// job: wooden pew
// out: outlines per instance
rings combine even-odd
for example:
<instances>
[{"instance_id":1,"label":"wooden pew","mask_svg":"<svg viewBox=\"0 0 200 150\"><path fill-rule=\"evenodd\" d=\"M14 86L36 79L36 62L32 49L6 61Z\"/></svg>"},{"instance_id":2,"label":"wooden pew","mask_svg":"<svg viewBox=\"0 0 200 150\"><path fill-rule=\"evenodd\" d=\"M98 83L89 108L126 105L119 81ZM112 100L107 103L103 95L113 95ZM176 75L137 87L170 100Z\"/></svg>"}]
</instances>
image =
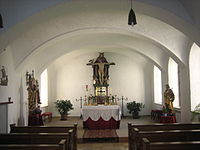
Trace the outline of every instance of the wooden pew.
<instances>
[{"instance_id":1,"label":"wooden pew","mask_svg":"<svg viewBox=\"0 0 200 150\"><path fill-rule=\"evenodd\" d=\"M10 128L10 133L66 133L70 131L70 143L71 143L69 147L70 147L70 150L77 150L77 124L75 124L72 126L16 126L13 124L11 124L10 126L11 130Z\"/></svg>"},{"instance_id":2,"label":"wooden pew","mask_svg":"<svg viewBox=\"0 0 200 150\"><path fill-rule=\"evenodd\" d=\"M35 150L48 148L50 150L68 150L68 148L67 146L69 142L69 134L67 133L12 133L8 134L0 134L0 150L9 149L33 149Z\"/></svg>"},{"instance_id":3,"label":"wooden pew","mask_svg":"<svg viewBox=\"0 0 200 150\"><path fill-rule=\"evenodd\" d=\"M141 150L199 150L200 148L200 141L184 141L168 142L150 142L147 138L143 138L142 141L142 145L143 149Z\"/></svg>"},{"instance_id":4,"label":"wooden pew","mask_svg":"<svg viewBox=\"0 0 200 150\"><path fill-rule=\"evenodd\" d=\"M135 139L133 139L133 148L137 150L142 149L142 138L147 138L152 142L168 142L185 141L200 141L200 130L171 130L169 131L144 131L138 132ZM137 129L136 127L135 129Z\"/></svg>"},{"instance_id":5,"label":"wooden pew","mask_svg":"<svg viewBox=\"0 0 200 150\"><path fill-rule=\"evenodd\" d=\"M14 144L10 145L12 144L6 145L7 144L1 145L0 146L0 150L66 150L63 143L62 144L62 140L59 144L27 144L29 145L23 144Z\"/></svg>"},{"instance_id":6,"label":"wooden pew","mask_svg":"<svg viewBox=\"0 0 200 150\"><path fill-rule=\"evenodd\" d=\"M135 136L136 134L134 128L136 128L140 131L159 131L164 130L162 131L173 130L185 130L200 129L200 123L187 123L183 124L179 123L174 123L164 124L160 123L152 124L140 125L129 123L128 124L128 136L129 150L133 150L134 149L133 144L132 144L134 140L132 140L136 138Z\"/></svg>"}]
</instances>

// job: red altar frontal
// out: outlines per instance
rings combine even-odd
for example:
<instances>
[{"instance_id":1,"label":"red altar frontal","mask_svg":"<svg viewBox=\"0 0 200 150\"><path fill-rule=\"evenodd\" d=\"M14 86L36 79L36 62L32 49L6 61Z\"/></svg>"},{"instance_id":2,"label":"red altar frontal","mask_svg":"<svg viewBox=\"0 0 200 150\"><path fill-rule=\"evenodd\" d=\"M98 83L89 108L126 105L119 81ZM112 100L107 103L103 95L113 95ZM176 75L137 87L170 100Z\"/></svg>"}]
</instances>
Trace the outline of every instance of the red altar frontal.
<instances>
[{"instance_id":1,"label":"red altar frontal","mask_svg":"<svg viewBox=\"0 0 200 150\"><path fill-rule=\"evenodd\" d=\"M83 127L87 129L119 129L120 125L121 115L121 111L119 106L117 105L106 106L102 105L97 105L99 106L83 106L82 111L83 123Z\"/></svg>"}]
</instances>

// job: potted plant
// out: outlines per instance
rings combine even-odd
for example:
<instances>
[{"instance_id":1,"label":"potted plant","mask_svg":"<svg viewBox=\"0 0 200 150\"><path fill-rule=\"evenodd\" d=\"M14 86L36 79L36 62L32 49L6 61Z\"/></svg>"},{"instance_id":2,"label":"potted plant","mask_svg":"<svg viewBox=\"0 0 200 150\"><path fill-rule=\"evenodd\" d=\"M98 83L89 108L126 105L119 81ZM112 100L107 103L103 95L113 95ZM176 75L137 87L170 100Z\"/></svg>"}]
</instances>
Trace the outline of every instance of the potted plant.
<instances>
[{"instance_id":1,"label":"potted plant","mask_svg":"<svg viewBox=\"0 0 200 150\"><path fill-rule=\"evenodd\" d=\"M73 105L71 104L70 100L57 100L55 103L55 107L56 107L61 116L61 119L59 120L67 120L68 112L73 109Z\"/></svg>"},{"instance_id":2,"label":"potted plant","mask_svg":"<svg viewBox=\"0 0 200 150\"><path fill-rule=\"evenodd\" d=\"M138 103L135 101L127 103L127 109L128 109L130 114L132 114L132 116L134 119L138 119L139 117L139 111L141 111L142 107L143 109L145 105L142 103Z\"/></svg>"},{"instance_id":3,"label":"potted plant","mask_svg":"<svg viewBox=\"0 0 200 150\"><path fill-rule=\"evenodd\" d=\"M197 119L200 123L200 102L199 104L195 106L194 110L192 112L192 121L194 121L196 117Z\"/></svg>"}]
</instances>

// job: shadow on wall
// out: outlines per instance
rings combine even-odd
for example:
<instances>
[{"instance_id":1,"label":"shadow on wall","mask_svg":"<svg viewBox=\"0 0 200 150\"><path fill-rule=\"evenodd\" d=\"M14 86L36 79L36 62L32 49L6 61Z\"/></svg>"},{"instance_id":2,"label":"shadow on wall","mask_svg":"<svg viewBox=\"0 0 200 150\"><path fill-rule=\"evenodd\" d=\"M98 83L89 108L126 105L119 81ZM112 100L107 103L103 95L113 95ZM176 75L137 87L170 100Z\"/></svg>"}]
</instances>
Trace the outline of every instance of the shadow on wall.
<instances>
[{"instance_id":1,"label":"shadow on wall","mask_svg":"<svg viewBox=\"0 0 200 150\"><path fill-rule=\"evenodd\" d=\"M20 109L19 107L20 113L20 117L18 119L17 125L19 125L24 126L25 124L25 118L24 120L25 114L25 110L24 112L25 109L23 108L27 107L23 104L25 104L25 100L23 94L23 88L22 83L23 85L22 79L21 77L21 84L19 89L20 97L20 107L19 105Z\"/></svg>"},{"instance_id":2,"label":"shadow on wall","mask_svg":"<svg viewBox=\"0 0 200 150\"><path fill-rule=\"evenodd\" d=\"M145 109L142 109L142 114L146 115L150 115L153 101L153 96L152 98L153 94L152 96L153 91L152 87L153 87L152 85L153 81L152 83L153 79L153 71L152 73L153 68L152 64L146 64L144 68L143 78L144 82L143 81L144 85L142 86L146 87L144 89L144 102L143 102L145 105ZM147 75L148 73L148 77Z\"/></svg>"}]
</instances>

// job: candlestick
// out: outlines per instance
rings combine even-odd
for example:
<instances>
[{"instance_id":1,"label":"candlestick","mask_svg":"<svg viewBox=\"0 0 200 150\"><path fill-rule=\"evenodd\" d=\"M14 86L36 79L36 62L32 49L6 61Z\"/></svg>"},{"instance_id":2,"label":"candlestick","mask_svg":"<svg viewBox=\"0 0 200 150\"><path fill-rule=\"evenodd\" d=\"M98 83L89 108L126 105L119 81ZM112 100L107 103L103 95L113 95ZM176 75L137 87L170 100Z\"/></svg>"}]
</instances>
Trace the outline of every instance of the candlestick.
<instances>
[{"instance_id":1,"label":"candlestick","mask_svg":"<svg viewBox=\"0 0 200 150\"><path fill-rule=\"evenodd\" d=\"M124 103L123 105L125 99L126 102L128 99L129 98L124 98L122 95L122 98L119 98L117 99L123 101L121 102L122 104L121 111L122 109L122 116L121 116L123 119L124 115L124 111L123 107Z\"/></svg>"}]
</instances>

